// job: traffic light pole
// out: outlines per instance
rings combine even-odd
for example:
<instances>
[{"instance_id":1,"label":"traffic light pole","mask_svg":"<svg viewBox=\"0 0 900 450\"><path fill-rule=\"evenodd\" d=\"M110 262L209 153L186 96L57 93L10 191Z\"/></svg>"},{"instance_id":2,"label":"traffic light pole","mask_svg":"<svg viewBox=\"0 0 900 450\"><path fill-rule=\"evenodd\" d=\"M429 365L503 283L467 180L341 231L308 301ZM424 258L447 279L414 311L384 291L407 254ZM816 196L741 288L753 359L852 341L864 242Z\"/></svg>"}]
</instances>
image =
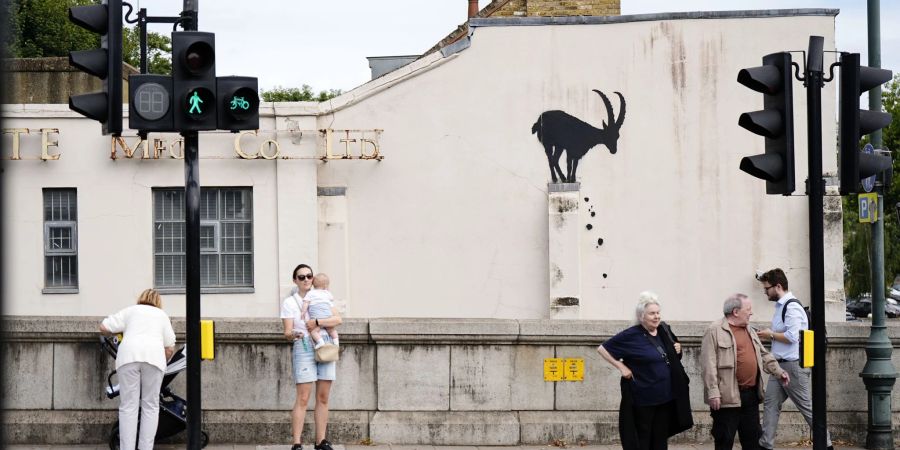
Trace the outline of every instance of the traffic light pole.
<instances>
[{"instance_id":1,"label":"traffic light pole","mask_svg":"<svg viewBox=\"0 0 900 450\"><path fill-rule=\"evenodd\" d=\"M187 450L199 450L201 445L202 408L201 395L200 310L200 188L198 155L199 149L197 131L182 132L184 140L185 182L185 210L186 266L185 270L186 282L186 335L187 357L187 433L188 441Z\"/></svg>"},{"instance_id":2,"label":"traffic light pole","mask_svg":"<svg viewBox=\"0 0 900 450\"><path fill-rule=\"evenodd\" d=\"M827 450L827 422L825 336L824 285L824 190L822 146L821 92L824 85L823 58L823 36L810 36L804 83L807 90L808 138L808 171L807 190L809 202L810 300L812 320L812 328L815 332L814 339L814 359L817 363L812 367L812 430L814 450Z\"/></svg>"},{"instance_id":3,"label":"traffic light pole","mask_svg":"<svg viewBox=\"0 0 900 450\"><path fill-rule=\"evenodd\" d=\"M185 163L185 229L186 247L185 251L186 301L187 388L187 450L201 450L202 416L200 330L201 307L200 298L200 212L199 140L197 131L185 131L181 133L184 139ZM198 11L196 0L184 0L183 27L186 31L196 31Z\"/></svg>"},{"instance_id":4,"label":"traffic light pole","mask_svg":"<svg viewBox=\"0 0 900 450\"><path fill-rule=\"evenodd\" d=\"M878 196L878 213L877 220L871 224L872 237L871 246L872 320L869 337L865 346L867 360L861 375L867 390L869 412L868 416L866 445L866 449L894 449L891 414L891 392L898 374L891 360L892 345L887 335L885 316L884 261L884 213L882 188L877 183L875 189ZM868 66L880 68L880 7L879 0L868 0L867 8L868 38ZM879 85L869 91L869 111L881 111L881 86ZM878 129L870 134L871 144L876 148L881 148L882 132Z\"/></svg>"}]
</instances>

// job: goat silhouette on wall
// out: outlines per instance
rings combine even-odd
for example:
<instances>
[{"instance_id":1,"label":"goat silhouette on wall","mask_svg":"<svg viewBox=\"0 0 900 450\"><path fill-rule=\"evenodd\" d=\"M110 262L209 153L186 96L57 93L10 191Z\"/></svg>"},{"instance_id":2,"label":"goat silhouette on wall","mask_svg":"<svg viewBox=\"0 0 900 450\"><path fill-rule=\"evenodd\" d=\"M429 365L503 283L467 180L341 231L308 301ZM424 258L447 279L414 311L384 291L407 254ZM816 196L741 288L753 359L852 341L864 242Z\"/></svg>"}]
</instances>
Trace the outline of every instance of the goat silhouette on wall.
<instances>
[{"instance_id":1,"label":"goat silhouette on wall","mask_svg":"<svg viewBox=\"0 0 900 450\"><path fill-rule=\"evenodd\" d=\"M532 131L544 147L548 162L553 183L562 182L575 182L578 164L581 158L593 147L602 144L608 148L611 154L616 154L619 131L625 118L626 103L621 93L615 92L620 100L620 107L619 116L615 117L613 108L607 96L601 91L594 89L604 102L608 116L608 121L602 121L603 128L597 128L563 111L557 110L546 111L542 113L532 127ZM559 167L559 161L564 151L567 157L567 171L564 175Z\"/></svg>"}]
</instances>

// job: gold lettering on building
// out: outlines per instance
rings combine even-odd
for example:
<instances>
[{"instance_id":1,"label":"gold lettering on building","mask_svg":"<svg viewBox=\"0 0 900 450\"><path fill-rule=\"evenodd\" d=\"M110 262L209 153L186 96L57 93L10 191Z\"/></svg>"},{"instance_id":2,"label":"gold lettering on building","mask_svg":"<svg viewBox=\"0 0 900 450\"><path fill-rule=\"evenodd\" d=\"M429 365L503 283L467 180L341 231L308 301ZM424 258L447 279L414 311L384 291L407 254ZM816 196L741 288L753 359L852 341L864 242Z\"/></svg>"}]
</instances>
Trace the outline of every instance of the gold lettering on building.
<instances>
[{"instance_id":1,"label":"gold lettering on building","mask_svg":"<svg viewBox=\"0 0 900 450\"><path fill-rule=\"evenodd\" d=\"M260 146L258 151L258 155L263 158L269 160L275 159L279 156L280 152L280 144L275 140L265 140ZM265 148L272 149L274 147L275 151L271 155L267 155L264 150Z\"/></svg>"},{"instance_id":2,"label":"gold lettering on building","mask_svg":"<svg viewBox=\"0 0 900 450\"><path fill-rule=\"evenodd\" d=\"M347 159L351 158L350 151L350 144L358 141L355 139L350 139L350 130L345 130L345 138L339 141L345 144L345 153L342 157L343 159Z\"/></svg>"},{"instance_id":3,"label":"gold lettering on building","mask_svg":"<svg viewBox=\"0 0 900 450\"><path fill-rule=\"evenodd\" d=\"M58 147L58 138L59 130L55 128L42 128L41 131L42 140L41 155L41 160L45 161L52 160L57 160L60 158L60 154L55 154L51 155L49 152L49 146ZM55 139L51 140L51 134L57 135Z\"/></svg>"},{"instance_id":4,"label":"gold lettering on building","mask_svg":"<svg viewBox=\"0 0 900 450\"><path fill-rule=\"evenodd\" d=\"M342 130L324 129L319 131L324 141L325 153L320 159L324 161L335 159L353 159L374 160L381 161L384 157L380 153L378 138L383 130L379 129L367 130ZM344 152L341 156L333 154L334 144L334 131L343 131L344 137L338 141L344 144ZM351 155L351 144L358 142L359 156ZM376 134L373 138L366 138L367 131ZM366 154L367 146L371 146L372 154Z\"/></svg>"},{"instance_id":5,"label":"gold lettering on building","mask_svg":"<svg viewBox=\"0 0 900 450\"><path fill-rule=\"evenodd\" d=\"M2 132L4 134L11 134L13 146L12 147L12 160L21 160L20 151L20 134L29 134L29 129L25 128L12 128L10 129L3 129Z\"/></svg>"},{"instance_id":6,"label":"gold lettering on building","mask_svg":"<svg viewBox=\"0 0 900 450\"><path fill-rule=\"evenodd\" d=\"M362 129L338 130L328 128L319 130L320 138L317 143L319 150L324 146L324 155L318 152L316 156L290 155L283 155L281 144L277 137L278 130L274 130L275 138L262 140L253 152L246 152L248 146L257 144L248 142L248 136L259 137L259 130L247 130L236 135L233 142L233 148L236 158L247 160L260 159L270 160L281 159L318 159L324 161L335 159L350 160L356 159L381 161L384 157L380 153L380 134L384 131L379 129L360 130ZM122 155L128 159L163 159L167 151L170 159L184 159L184 142L182 137L169 141L155 137L152 141L140 136L116 136L110 138L110 159L117 160ZM60 159L60 153L51 153L50 147L59 147L59 129L55 128L30 129L26 128L6 128L1 130L4 135L11 134L12 145L11 160L21 160L21 148L22 136L39 130L41 134L41 161L51 161ZM336 134L341 137L337 141L343 144L343 154L334 155L334 143ZM299 145L299 137L303 135L299 130L291 129L291 144ZM210 156L214 159L221 159L221 156Z\"/></svg>"},{"instance_id":7,"label":"gold lettering on building","mask_svg":"<svg viewBox=\"0 0 900 450\"><path fill-rule=\"evenodd\" d=\"M126 158L132 159L137 150L139 150L142 146L143 150L140 157L143 159L150 159L149 142L138 135L138 141L133 149L129 146L124 137L120 136L115 136L111 141L111 154L110 158L114 160L117 159L117 149L121 148Z\"/></svg>"}]
</instances>

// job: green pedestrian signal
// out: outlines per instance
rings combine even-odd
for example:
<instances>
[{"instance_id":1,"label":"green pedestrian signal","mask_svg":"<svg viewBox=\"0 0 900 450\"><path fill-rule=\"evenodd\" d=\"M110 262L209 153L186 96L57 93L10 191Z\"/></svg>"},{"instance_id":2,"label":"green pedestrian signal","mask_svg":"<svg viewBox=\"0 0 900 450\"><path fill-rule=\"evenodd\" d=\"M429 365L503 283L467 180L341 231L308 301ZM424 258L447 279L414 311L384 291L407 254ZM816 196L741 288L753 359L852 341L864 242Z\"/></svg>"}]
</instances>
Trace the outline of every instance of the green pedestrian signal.
<instances>
[{"instance_id":1,"label":"green pedestrian signal","mask_svg":"<svg viewBox=\"0 0 900 450\"><path fill-rule=\"evenodd\" d=\"M202 112L199 104L203 102L196 90L189 99L189 102L191 105L189 112L189 114L201 114Z\"/></svg>"},{"instance_id":2,"label":"green pedestrian signal","mask_svg":"<svg viewBox=\"0 0 900 450\"><path fill-rule=\"evenodd\" d=\"M197 87L188 91L183 103L184 113L187 118L197 121L204 119L214 112L215 99L212 91L203 87Z\"/></svg>"},{"instance_id":3,"label":"green pedestrian signal","mask_svg":"<svg viewBox=\"0 0 900 450\"><path fill-rule=\"evenodd\" d=\"M192 31L172 32L172 66L174 118L174 129L178 131L204 131L217 129L215 58L215 34Z\"/></svg>"}]
</instances>

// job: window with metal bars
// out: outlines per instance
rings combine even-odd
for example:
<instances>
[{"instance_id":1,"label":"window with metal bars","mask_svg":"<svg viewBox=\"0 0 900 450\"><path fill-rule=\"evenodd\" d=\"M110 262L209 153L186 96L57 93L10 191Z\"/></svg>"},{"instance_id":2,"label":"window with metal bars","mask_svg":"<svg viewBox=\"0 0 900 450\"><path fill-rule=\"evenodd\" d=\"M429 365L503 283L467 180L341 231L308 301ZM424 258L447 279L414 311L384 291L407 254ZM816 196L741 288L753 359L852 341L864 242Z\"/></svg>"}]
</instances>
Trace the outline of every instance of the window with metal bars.
<instances>
[{"instance_id":1,"label":"window with metal bars","mask_svg":"<svg viewBox=\"0 0 900 450\"><path fill-rule=\"evenodd\" d=\"M200 266L201 288L202 292L246 292L253 287L252 192L252 188L202 188L200 207L200 243L201 251ZM154 250L154 284L157 289L170 292L182 292L185 288L185 256L186 240L184 222L184 188L158 188L153 190Z\"/></svg>"},{"instance_id":2,"label":"window with metal bars","mask_svg":"<svg viewBox=\"0 0 900 450\"><path fill-rule=\"evenodd\" d=\"M78 293L78 258L77 235L77 206L76 189L72 188L43 189L44 259L44 293Z\"/></svg>"}]
</instances>

